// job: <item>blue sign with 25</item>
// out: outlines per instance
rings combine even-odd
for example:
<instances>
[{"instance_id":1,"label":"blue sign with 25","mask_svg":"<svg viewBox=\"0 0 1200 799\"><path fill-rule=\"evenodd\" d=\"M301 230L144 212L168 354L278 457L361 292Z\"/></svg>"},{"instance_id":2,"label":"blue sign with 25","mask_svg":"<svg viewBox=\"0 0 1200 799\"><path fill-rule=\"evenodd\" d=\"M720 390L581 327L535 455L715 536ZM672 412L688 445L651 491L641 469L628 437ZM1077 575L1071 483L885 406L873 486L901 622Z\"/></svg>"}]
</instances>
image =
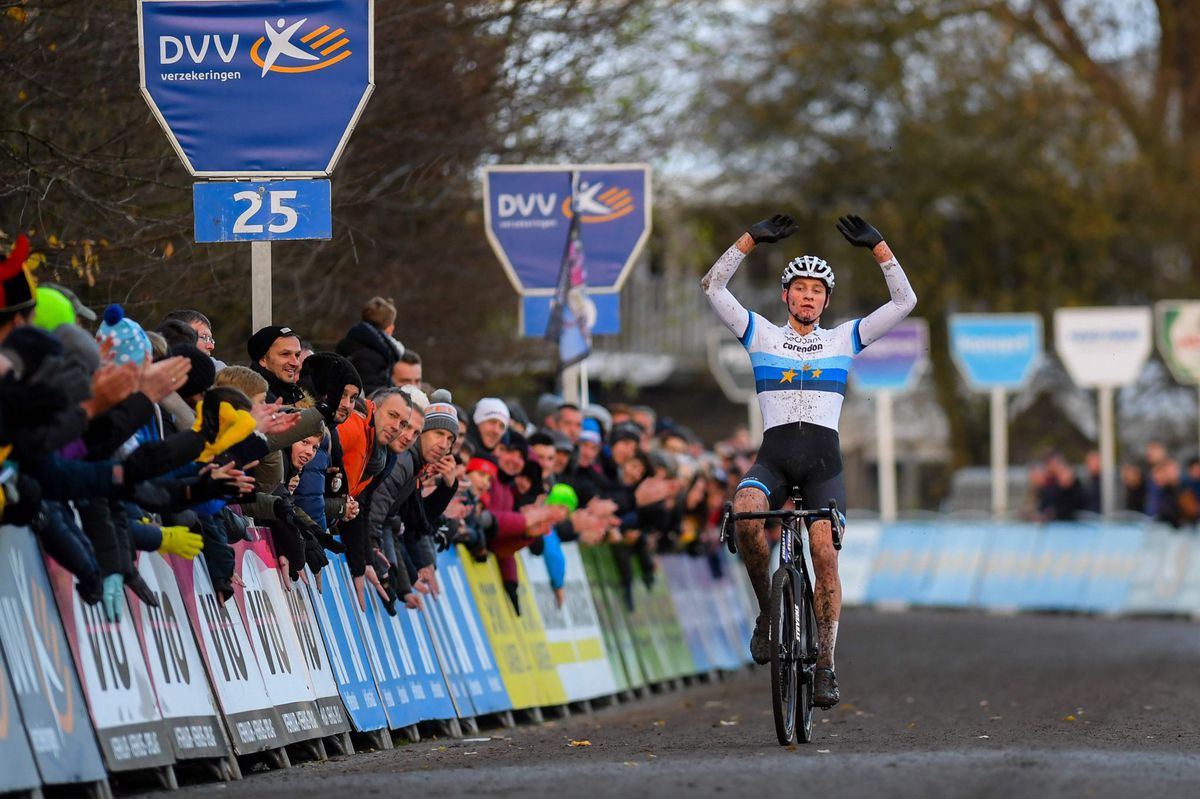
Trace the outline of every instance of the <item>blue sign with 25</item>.
<instances>
[{"instance_id":1,"label":"blue sign with 25","mask_svg":"<svg viewBox=\"0 0 1200 799\"><path fill-rule=\"evenodd\" d=\"M264 177L283 175L325 176L331 173L354 125L373 89L373 0L139 0L139 20L142 90L184 163L194 175Z\"/></svg>"},{"instance_id":2,"label":"blue sign with 25","mask_svg":"<svg viewBox=\"0 0 1200 799\"><path fill-rule=\"evenodd\" d=\"M293 180L261 182L218 182L194 184L195 239L199 243L278 240L331 239L332 232L330 182L326 180Z\"/></svg>"}]
</instances>

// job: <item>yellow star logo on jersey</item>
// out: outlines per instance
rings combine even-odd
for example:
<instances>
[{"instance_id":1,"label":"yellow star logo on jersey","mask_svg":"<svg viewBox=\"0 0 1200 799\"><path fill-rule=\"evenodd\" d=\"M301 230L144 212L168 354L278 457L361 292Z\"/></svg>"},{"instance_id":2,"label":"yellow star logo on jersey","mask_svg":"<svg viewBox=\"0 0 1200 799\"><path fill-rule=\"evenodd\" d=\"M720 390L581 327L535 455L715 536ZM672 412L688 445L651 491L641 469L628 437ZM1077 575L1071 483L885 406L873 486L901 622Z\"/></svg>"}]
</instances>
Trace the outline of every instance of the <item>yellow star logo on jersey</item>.
<instances>
[{"instance_id":1,"label":"yellow star logo on jersey","mask_svg":"<svg viewBox=\"0 0 1200 799\"><path fill-rule=\"evenodd\" d=\"M822 372L822 369L813 369L811 372L811 377L814 379L819 379Z\"/></svg>"},{"instance_id":2,"label":"yellow star logo on jersey","mask_svg":"<svg viewBox=\"0 0 1200 799\"><path fill-rule=\"evenodd\" d=\"M791 369L790 369L782 373L780 382L783 383L783 382L792 383L794 378L798 373Z\"/></svg>"}]
</instances>

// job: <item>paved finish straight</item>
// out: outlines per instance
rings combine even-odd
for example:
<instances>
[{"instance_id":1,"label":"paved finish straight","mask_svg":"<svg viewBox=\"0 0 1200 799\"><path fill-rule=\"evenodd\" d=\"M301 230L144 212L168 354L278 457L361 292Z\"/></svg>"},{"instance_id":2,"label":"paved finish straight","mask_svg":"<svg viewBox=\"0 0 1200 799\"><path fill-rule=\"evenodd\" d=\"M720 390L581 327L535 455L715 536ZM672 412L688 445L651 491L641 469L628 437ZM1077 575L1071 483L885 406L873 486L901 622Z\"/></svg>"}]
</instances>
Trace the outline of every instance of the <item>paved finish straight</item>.
<instances>
[{"instance_id":1,"label":"paved finish straight","mask_svg":"<svg viewBox=\"0 0 1200 799\"><path fill-rule=\"evenodd\" d=\"M847 797L1012 796L1164 797L1200 795L1200 625L1185 621L1052 616L999 617L970 613L918 611L897 614L853 609L844 614L837 663L844 702L834 710L816 713L813 742L790 751L775 744L767 670L759 669L722 681L533 727L481 733L490 741L435 741L257 775L227 786L195 785L183 793L254 797L416 795L526 796L570 792L575 796L628 797L673 792L705 797L787 795L803 789Z\"/></svg>"}]
</instances>

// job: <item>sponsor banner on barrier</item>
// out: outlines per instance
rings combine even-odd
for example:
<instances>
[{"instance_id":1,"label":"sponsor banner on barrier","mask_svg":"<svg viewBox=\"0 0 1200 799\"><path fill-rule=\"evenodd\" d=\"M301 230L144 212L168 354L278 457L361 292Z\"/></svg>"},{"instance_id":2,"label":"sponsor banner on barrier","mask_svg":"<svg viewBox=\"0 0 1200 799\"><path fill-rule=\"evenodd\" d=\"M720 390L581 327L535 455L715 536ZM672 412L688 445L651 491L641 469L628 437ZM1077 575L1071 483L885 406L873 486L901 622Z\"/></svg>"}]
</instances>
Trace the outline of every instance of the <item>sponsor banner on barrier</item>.
<instances>
[{"instance_id":1,"label":"sponsor banner on barrier","mask_svg":"<svg viewBox=\"0 0 1200 799\"><path fill-rule=\"evenodd\" d=\"M596 560L604 548L589 547L581 550L581 560L588 578L589 585L601 630L616 689L622 692L629 690L630 684L621 649L621 643L617 634L605 590Z\"/></svg>"},{"instance_id":2,"label":"sponsor banner on barrier","mask_svg":"<svg viewBox=\"0 0 1200 799\"><path fill-rule=\"evenodd\" d=\"M1164 524L1155 524L1147 528L1138 559L1138 567L1129 588L1129 600L1127 608L1130 613L1189 613L1191 608L1184 606L1184 592L1187 588L1196 552L1195 535L1171 529Z\"/></svg>"},{"instance_id":3,"label":"sponsor banner on barrier","mask_svg":"<svg viewBox=\"0 0 1200 799\"><path fill-rule=\"evenodd\" d=\"M843 540L843 545L838 557L838 568L842 586L843 605L859 605L865 602L871 574L871 568L881 536L881 526L878 522L851 520ZM740 568L740 564L733 564L733 568Z\"/></svg>"},{"instance_id":4,"label":"sponsor banner on barrier","mask_svg":"<svg viewBox=\"0 0 1200 799\"><path fill-rule=\"evenodd\" d=\"M319 588L316 579L310 579L307 587L318 622L322 630L329 664L343 703L356 731L372 731L386 728L388 724L381 697L372 672L369 654L362 631L352 608L354 600L346 575L344 556L326 552L330 565L322 570Z\"/></svg>"},{"instance_id":5,"label":"sponsor banner on barrier","mask_svg":"<svg viewBox=\"0 0 1200 799\"><path fill-rule=\"evenodd\" d=\"M175 755L178 759L228 756L229 748L218 710L210 689L201 658L188 622L184 603L171 568L163 557L155 552L141 552L136 565L140 575L159 602L157 609L145 604L130 594L126 594L136 623L142 650L151 675L159 705Z\"/></svg>"},{"instance_id":6,"label":"sponsor banner on barrier","mask_svg":"<svg viewBox=\"0 0 1200 799\"><path fill-rule=\"evenodd\" d=\"M698 562L707 566L704 561L683 555L674 554L660 557L663 578L668 582L673 603L697 672L706 673L720 666L711 641L706 631L711 618L700 610L703 606L703 599L697 595L697 584L692 575L691 563Z\"/></svg>"},{"instance_id":7,"label":"sponsor banner on barrier","mask_svg":"<svg viewBox=\"0 0 1200 799\"><path fill-rule=\"evenodd\" d=\"M631 556L632 580L629 589L632 596L632 603L627 607L625 615L633 638L637 656L646 680L650 683L659 683L672 677L668 662L666 648L659 632L655 627L651 606L650 590L646 583L646 577L635 557Z\"/></svg>"},{"instance_id":8,"label":"sponsor banner on barrier","mask_svg":"<svg viewBox=\"0 0 1200 799\"><path fill-rule=\"evenodd\" d=\"M419 614L397 603L397 616L389 616L374 589L369 587L365 591L366 611L358 610L358 620L367 633L367 643L390 728L397 729L425 720L450 718L454 716L454 709L445 684L432 653L432 649L422 627L419 637L413 624L422 624Z\"/></svg>"},{"instance_id":9,"label":"sponsor banner on barrier","mask_svg":"<svg viewBox=\"0 0 1200 799\"><path fill-rule=\"evenodd\" d=\"M540 706L553 706L565 704L569 701L565 687L556 667L536 598L533 592L527 572L518 556L517 563L519 577L518 598L520 613L515 612L511 602L504 601L504 609L512 615L514 626L534 668L535 689L538 693Z\"/></svg>"},{"instance_id":10,"label":"sponsor banner on barrier","mask_svg":"<svg viewBox=\"0 0 1200 799\"><path fill-rule=\"evenodd\" d=\"M604 599L608 608L608 616L610 620L629 687L638 688L645 686L648 680L638 655L637 647L628 613L632 597L632 585L628 591L621 581L617 560L619 548L624 544L600 546L593 550L595 564L599 577L598 585L602 586ZM626 555L630 552L626 546L623 551Z\"/></svg>"},{"instance_id":11,"label":"sponsor banner on barrier","mask_svg":"<svg viewBox=\"0 0 1200 799\"><path fill-rule=\"evenodd\" d=\"M873 603L912 603L923 591L934 564L941 531L935 524L903 522L885 526L876 553L866 594L866 601Z\"/></svg>"},{"instance_id":12,"label":"sponsor banner on barrier","mask_svg":"<svg viewBox=\"0 0 1200 799\"><path fill-rule=\"evenodd\" d=\"M173 750L158 705L151 679L136 632L136 625L123 593L118 606L121 619L110 623L104 617L100 604L86 605L74 589L75 576L46 555L47 572L88 705L94 728L108 769L114 771L159 767L174 762Z\"/></svg>"},{"instance_id":13,"label":"sponsor banner on barrier","mask_svg":"<svg viewBox=\"0 0 1200 799\"><path fill-rule=\"evenodd\" d=\"M390 618L396 634L396 645L407 653L406 663L409 670L407 675L418 703L418 712L421 720L451 719L456 717L456 709L450 694L445 675L439 664L422 612L398 606L396 616Z\"/></svg>"},{"instance_id":14,"label":"sponsor banner on barrier","mask_svg":"<svg viewBox=\"0 0 1200 799\"><path fill-rule=\"evenodd\" d=\"M511 604L501 585L494 557L490 556L487 562L479 563L468 557L460 559L488 638L492 646L499 672L514 710L541 706L541 702L536 682L536 667L522 640L511 610Z\"/></svg>"},{"instance_id":15,"label":"sponsor banner on barrier","mask_svg":"<svg viewBox=\"0 0 1200 799\"><path fill-rule=\"evenodd\" d=\"M577 701L610 695L616 691L616 685L608 658L578 544L571 542L562 545L566 566L563 590L563 603L560 607L551 585L548 571L543 560L526 549L521 552L524 568L538 605L551 655L569 700Z\"/></svg>"},{"instance_id":16,"label":"sponsor banner on barrier","mask_svg":"<svg viewBox=\"0 0 1200 799\"><path fill-rule=\"evenodd\" d=\"M238 604L232 597L223 603L214 591L202 553L191 561L172 555L168 559L176 578L210 682L225 719L234 751L240 755L281 747L289 742L284 726L270 698L248 637Z\"/></svg>"},{"instance_id":17,"label":"sponsor banner on barrier","mask_svg":"<svg viewBox=\"0 0 1200 799\"><path fill-rule=\"evenodd\" d=\"M40 787L40 781L25 729L8 674L3 652L0 646L0 763L4 764L0 772L0 793L26 791Z\"/></svg>"},{"instance_id":18,"label":"sponsor banner on barrier","mask_svg":"<svg viewBox=\"0 0 1200 799\"><path fill-rule=\"evenodd\" d=\"M6 526L0 527L0 637L16 702L43 784L52 785L105 780L104 766L86 710L82 692L36 540L29 529Z\"/></svg>"},{"instance_id":19,"label":"sponsor banner on barrier","mask_svg":"<svg viewBox=\"0 0 1200 799\"><path fill-rule=\"evenodd\" d=\"M1051 523L1044 526L1033 562L1030 580L1023 591L1018 607L1043 610L1070 610L1078 607L1085 587L1092 556L1092 548L1097 536L1098 525L1079 523Z\"/></svg>"},{"instance_id":20,"label":"sponsor banner on barrier","mask_svg":"<svg viewBox=\"0 0 1200 799\"><path fill-rule=\"evenodd\" d=\"M328 735L349 731L351 726L338 689L338 685L333 673L333 664L326 651L316 609L308 589L316 580L306 565L303 579L284 594L291 616L294 629L315 696L322 733Z\"/></svg>"},{"instance_id":21,"label":"sponsor banner on barrier","mask_svg":"<svg viewBox=\"0 0 1200 799\"><path fill-rule=\"evenodd\" d=\"M651 618L651 625L662 648L667 673L670 678L676 678L693 674L697 671L680 622L676 615L667 580L663 576L659 558L654 561L655 568L654 581L648 586L649 610ZM730 608L735 618L740 618L741 612L739 598L731 591L732 583L726 591Z\"/></svg>"},{"instance_id":22,"label":"sponsor banner on barrier","mask_svg":"<svg viewBox=\"0 0 1200 799\"><path fill-rule=\"evenodd\" d=\"M704 628L715 651L714 658L718 667L727 670L736 670L741 664L739 639L729 614L725 611L721 596L723 592L720 577L704 564L691 562L691 575L695 583L701 603L698 607L698 611L706 621ZM739 563L731 564L740 567Z\"/></svg>"},{"instance_id":23,"label":"sponsor banner on barrier","mask_svg":"<svg viewBox=\"0 0 1200 799\"><path fill-rule=\"evenodd\" d=\"M985 608L1001 611L1013 611L1022 606L1033 578L1036 558L1043 530L1040 526L1029 524L994 525L993 541L985 559L974 603Z\"/></svg>"},{"instance_id":24,"label":"sponsor banner on barrier","mask_svg":"<svg viewBox=\"0 0 1200 799\"><path fill-rule=\"evenodd\" d=\"M467 683L471 665L463 647L461 637L456 641L450 630L453 619L442 587L437 595L431 594L423 595L422 617L452 700L455 713L459 718L473 717L478 714L471 699L470 690Z\"/></svg>"},{"instance_id":25,"label":"sponsor banner on barrier","mask_svg":"<svg viewBox=\"0 0 1200 799\"><path fill-rule=\"evenodd\" d=\"M990 527L976 524L947 524L941 531L930 571L920 591L913 599L916 604L941 607L967 607L974 599L981 570L988 552L993 532Z\"/></svg>"},{"instance_id":26,"label":"sponsor banner on barrier","mask_svg":"<svg viewBox=\"0 0 1200 799\"><path fill-rule=\"evenodd\" d=\"M290 615L274 554L266 540L260 537L256 540L239 542L234 545L236 556L236 571L243 584L234 584L235 598L240 609L252 651L257 661L267 692L279 715L289 743L312 739L327 734L319 714L315 695ZM262 529L250 528L248 534L262 536Z\"/></svg>"},{"instance_id":27,"label":"sponsor banner on barrier","mask_svg":"<svg viewBox=\"0 0 1200 799\"><path fill-rule=\"evenodd\" d=\"M447 632L451 640L451 649L455 652L471 702L476 714L488 714L512 709L512 703L507 695L491 644L483 631L483 622L471 596L458 547L437 554L437 572L440 578L442 593L438 603L445 612L444 617Z\"/></svg>"},{"instance_id":28,"label":"sponsor banner on barrier","mask_svg":"<svg viewBox=\"0 0 1200 799\"><path fill-rule=\"evenodd\" d=\"M1118 613L1126 610L1146 532L1145 526L1126 524L1101 524L1098 529L1092 549L1092 557L1086 584L1081 593L1079 609L1108 613Z\"/></svg>"}]
</instances>

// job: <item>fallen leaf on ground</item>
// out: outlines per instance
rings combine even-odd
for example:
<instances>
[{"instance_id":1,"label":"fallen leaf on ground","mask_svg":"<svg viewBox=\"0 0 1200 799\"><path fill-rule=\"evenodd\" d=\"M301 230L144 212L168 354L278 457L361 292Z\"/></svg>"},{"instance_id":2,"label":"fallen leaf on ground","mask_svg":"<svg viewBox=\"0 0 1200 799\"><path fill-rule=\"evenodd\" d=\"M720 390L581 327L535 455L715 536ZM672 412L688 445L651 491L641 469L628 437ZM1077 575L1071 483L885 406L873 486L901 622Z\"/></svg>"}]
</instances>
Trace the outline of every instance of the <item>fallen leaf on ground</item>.
<instances>
[{"instance_id":1,"label":"fallen leaf on ground","mask_svg":"<svg viewBox=\"0 0 1200 799\"><path fill-rule=\"evenodd\" d=\"M589 747L593 744L588 740L571 740L569 744L570 747Z\"/></svg>"},{"instance_id":2,"label":"fallen leaf on ground","mask_svg":"<svg viewBox=\"0 0 1200 799\"><path fill-rule=\"evenodd\" d=\"M719 726L737 726L738 722L733 720L719 720Z\"/></svg>"},{"instance_id":3,"label":"fallen leaf on ground","mask_svg":"<svg viewBox=\"0 0 1200 799\"><path fill-rule=\"evenodd\" d=\"M1069 715L1065 716L1063 720L1072 722L1076 721L1076 717L1074 715L1068 714Z\"/></svg>"}]
</instances>

